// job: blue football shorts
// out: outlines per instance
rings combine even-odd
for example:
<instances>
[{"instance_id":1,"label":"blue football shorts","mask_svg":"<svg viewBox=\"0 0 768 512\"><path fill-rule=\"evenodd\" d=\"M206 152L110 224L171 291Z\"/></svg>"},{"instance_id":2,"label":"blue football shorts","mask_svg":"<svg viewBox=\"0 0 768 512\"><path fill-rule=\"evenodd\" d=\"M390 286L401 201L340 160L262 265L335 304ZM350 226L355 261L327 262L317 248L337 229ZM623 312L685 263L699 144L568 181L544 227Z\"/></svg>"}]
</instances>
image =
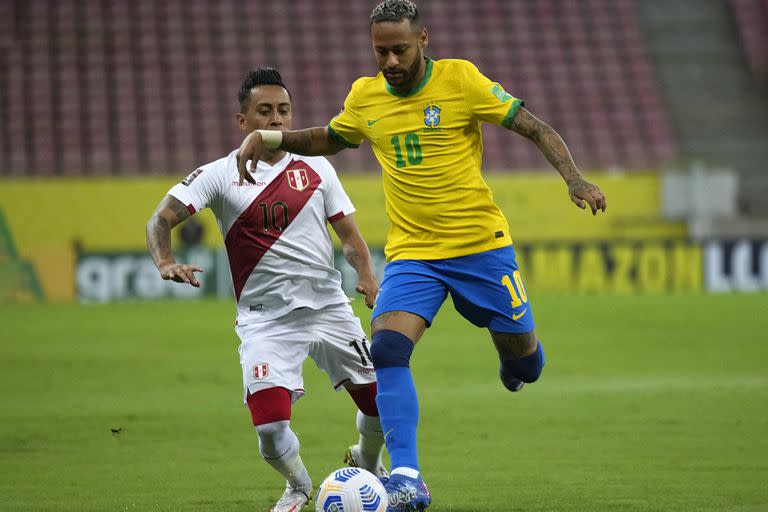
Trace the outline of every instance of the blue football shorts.
<instances>
[{"instance_id":1,"label":"blue football shorts","mask_svg":"<svg viewBox=\"0 0 768 512\"><path fill-rule=\"evenodd\" d=\"M496 332L525 333L534 330L533 316L521 275L518 268L514 247L510 246L465 256L438 260L415 260L407 259L391 261L386 265L384 275L373 312L373 318L389 311L405 311L423 317L429 326L449 293L456 309L462 316L478 327L486 327Z\"/></svg>"}]
</instances>

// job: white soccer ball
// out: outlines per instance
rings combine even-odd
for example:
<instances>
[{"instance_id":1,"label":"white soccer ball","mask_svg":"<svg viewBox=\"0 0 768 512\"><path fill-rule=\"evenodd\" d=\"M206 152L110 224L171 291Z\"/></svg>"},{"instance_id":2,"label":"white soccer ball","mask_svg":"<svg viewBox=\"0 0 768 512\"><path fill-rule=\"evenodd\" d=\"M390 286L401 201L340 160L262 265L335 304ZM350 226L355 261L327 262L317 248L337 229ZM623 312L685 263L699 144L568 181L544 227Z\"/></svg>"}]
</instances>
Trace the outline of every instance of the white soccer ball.
<instances>
[{"instance_id":1,"label":"white soccer ball","mask_svg":"<svg viewBox=\"0 0 768 512\"><path fill-rule=\"evenodd\" d=\"M368 471L358 468L343 468L333 472L322 482L316 497L316 512L386 512L388 504L388 498L384 487L377 477Z\"/></svg>"}]
</instances>

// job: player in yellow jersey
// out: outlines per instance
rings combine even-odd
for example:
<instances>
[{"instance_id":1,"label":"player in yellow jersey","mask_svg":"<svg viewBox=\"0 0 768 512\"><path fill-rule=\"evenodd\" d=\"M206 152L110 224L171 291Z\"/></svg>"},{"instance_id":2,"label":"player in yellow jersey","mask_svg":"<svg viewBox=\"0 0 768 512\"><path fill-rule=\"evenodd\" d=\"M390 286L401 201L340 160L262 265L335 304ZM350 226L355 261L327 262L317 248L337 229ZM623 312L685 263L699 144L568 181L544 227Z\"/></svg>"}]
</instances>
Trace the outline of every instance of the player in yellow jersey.
<instances>
[{"instance_id":1,"label":"player in yellow jersey","mask_svg":"<svg viewBox=\"0 0 768 512\"><path fill-rule=\"evenodd\" d=\"M579 172L563 140L553 129L526 110L521 102L482 74L472 63L461 60L432 60L423 55L428 43L427 29L420 23L417 7L408 0L388 0L378 5L371 14L371 36L380 73L375 77L363 77L354 82L341 111L327 126L295 131L255 131L244 140L237 157L241 180L253 181L244 164L266 148L278 148L303 155L329 155L369 140L382 169L387 214L391 223L386 245L387 265L373 315L371 353L378 381L377 404L392 465L387 487L390 512L424 510L432 500L419 471L416 444L418 401L409 366L412 351L449 293L458 312L476 326L487 328L499 354L501 382L512 392L538 379L544 364L544 352L534 333L533 315L517 264L507 223L481 176L482 147L481 122L496 123L531 140L566 181L570 198L581 209L589 205L593 214L606 209L606 197Z\"/></svg>"}]
</instances>

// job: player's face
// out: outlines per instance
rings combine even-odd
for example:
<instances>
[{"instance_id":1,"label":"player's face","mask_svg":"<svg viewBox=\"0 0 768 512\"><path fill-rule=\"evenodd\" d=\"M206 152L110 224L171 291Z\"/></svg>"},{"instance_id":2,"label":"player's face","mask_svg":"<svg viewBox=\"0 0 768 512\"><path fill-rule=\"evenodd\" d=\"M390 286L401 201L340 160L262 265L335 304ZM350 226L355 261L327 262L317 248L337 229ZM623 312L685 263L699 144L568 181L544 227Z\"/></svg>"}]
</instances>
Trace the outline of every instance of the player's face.
<instances>
[{"instance_id":1,"label":"player's face","mask_svg":"<svg viewBox=\"0 0 768 512\"><path fill-rule=\"evenodd\" d=\"M372 42L378 66L391 87L398 90L407 90L415 86L421 78L424 49L429 41L426 28L413 27L408 19L397 22L382 22L374 23L371 27Z\"/></svg>"},{"instance_id":2,"label":"player's face","mask_svg":"<svg viewBox=\"0 0 768 512\"><path fill-rule=\"evenodd\" d=\"M291 101L287 91L283 87L276 85L262 85L251 89L250 102L246 111L236 115L238 123L245 133L250 133L254 130L260 129L269 130L290 130L292 125L292 114Z\"/></svg>"}]
</instances>

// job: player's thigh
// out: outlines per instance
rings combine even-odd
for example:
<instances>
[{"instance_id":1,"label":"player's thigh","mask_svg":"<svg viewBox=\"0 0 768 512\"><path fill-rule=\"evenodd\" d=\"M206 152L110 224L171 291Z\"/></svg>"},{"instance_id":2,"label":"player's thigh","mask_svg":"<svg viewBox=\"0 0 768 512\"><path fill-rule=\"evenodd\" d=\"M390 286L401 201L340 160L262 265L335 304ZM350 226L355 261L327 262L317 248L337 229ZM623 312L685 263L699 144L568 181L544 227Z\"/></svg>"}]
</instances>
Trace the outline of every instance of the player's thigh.
<instances>
[{"instance_id":1,"label":"player's thigh","mask_svg":"<svg viewBox=\"0 0 768 512\"><path fill-rule=\"evenodd\" d=\"M283 387L290 391L294 401L304 394L302 367L310 348L310 341L305 333L294 324L291 318L282 318L276 320L245 325L236 327L236 331L241 340L239 351L245 395L254 394L259 391L273 387ZM292 313L286 316L291 317Z\"/></svg>"},{"instance_id":2,"label":"player's thigh","mask_svg":"<svg viewBox=\"0 0 768 512\"><path fill-rule=\"evenodd\" d=\"M354 385L366 385L376 381L374 368L370 353L370 342L363 330L359 318L356 317L348 304L340 304L326 307L314 312L311 329L314 339L310 346L309 354L317 366L327 374L334 389L339 390L347 383Z\"/></svg>"},{"instance_id":3,"label":"player's thigh","mask_svg":"<svg viewBox=\"0 0 768 512\"><path fill-rule=\"evenodd\" d=\"M372 316L373 332L383 329L397 330L417 341L424 329L430 325L448 293L447 285L436 269L434 262L417 260L397 260L387 264Z\"/></svg>"},{"instance_id":4,"label":"player's thigh","mask_svg":"<svg viewBox=\"0 0 768 512\"><path fill-rule=\"evenodd\" d=\"M446 261L443 271L448 281L452 298L457 311L476 326L489 328L492 332L519 334L528 333L534 331L534 319L528 295L524 285L522 275L518 267L513 246L506 247Z\"/></svg>"}]
</instances>

